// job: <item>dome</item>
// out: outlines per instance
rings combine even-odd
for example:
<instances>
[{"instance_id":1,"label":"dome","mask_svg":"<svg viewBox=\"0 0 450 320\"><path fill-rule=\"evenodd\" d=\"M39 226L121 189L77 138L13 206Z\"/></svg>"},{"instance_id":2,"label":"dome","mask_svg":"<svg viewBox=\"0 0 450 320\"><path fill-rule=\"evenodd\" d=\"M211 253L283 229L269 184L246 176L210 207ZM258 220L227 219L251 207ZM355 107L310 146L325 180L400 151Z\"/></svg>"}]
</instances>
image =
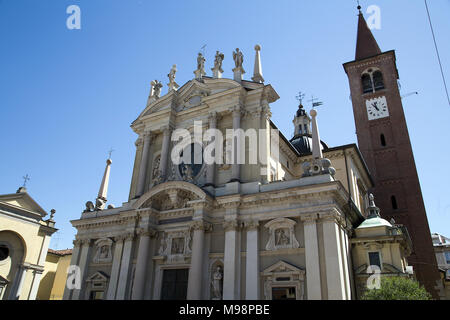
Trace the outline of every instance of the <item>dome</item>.
<instances>
[{"instance_id":1,"label":"dome","mask_svg":"<svg viewBox=\"0 0 450 320\"><path fill-rule=\"evenodd\" d=\"M290 141L291 143L300 154L307 154L312 153L312 144L313 146L312 136L309 134L300 134L302 135L297 135L293 137ZM328 147L322 140L321 143L321 150L327 149Z\"/></svg>"},{"instance_id":2,"label":"dome","mask_svg":"<svg viewBox=\"0 0 450 320\"><path fill-rule=\"evenodd\" d=\"M303 116L307 116L306 112L303 106L303 105L300 104L298 109L296 113L297 118L298 117Z\"/></svg>"}]
</instances>

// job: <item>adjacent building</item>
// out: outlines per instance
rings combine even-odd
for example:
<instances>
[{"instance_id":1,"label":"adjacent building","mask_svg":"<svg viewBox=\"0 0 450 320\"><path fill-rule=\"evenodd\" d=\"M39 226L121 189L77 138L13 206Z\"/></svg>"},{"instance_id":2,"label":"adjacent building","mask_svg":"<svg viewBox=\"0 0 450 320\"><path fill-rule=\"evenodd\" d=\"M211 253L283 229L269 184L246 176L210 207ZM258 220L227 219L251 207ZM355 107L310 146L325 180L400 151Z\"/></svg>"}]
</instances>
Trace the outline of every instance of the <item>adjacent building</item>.
<instances>
[{"instance_id":1,"label":"adjacent building","mask_svg":"<svg viewBox=\"0 0 450 320\"><path fill-rule=\"evenodd\" d=\"M52 234L57 231L53 218L55 211L51 211L50 218L46 219L47 213L28 193L25 187L20 187L16 193L10 194L0 195L0 300L34 300L36 297L44 269L47 252Z\"/></svg>"}]
</instances>

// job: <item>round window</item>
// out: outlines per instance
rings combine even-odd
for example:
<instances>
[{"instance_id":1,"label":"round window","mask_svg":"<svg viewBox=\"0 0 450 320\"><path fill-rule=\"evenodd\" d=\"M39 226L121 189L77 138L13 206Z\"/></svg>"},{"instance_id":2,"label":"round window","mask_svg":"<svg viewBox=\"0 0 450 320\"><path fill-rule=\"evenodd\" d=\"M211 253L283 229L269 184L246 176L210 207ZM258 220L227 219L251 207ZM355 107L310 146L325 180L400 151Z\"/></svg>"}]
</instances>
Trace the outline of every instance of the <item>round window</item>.
<instances>
[{"instance_id":1,"label":"round window","mask_svg":"<svg viewBox=\"0 0 450 320\"><path fill-rule=\"evenodd\" d=\"M192 143L192 144L188 146L181 152L182 162L179 166L179 172L181 176L185 176L188 172L192 171L192 177L196 177L200 172L202 168L203 164L203 148L200 144L196 143ZM185 161L184 153L191 155L189 160ZM188 170L188 167L190 167L191 170Z\"/></svg>"},{"instance_id":2,"label":"round window","mask_svg":"<svg viewBox=\"0 0 450 320\"><path fill-rule=\"evenodd\" d=\"M0 261L2 261L6 260L9 256L9 248L3 245L1 245L0 248Z\"/></svg>"}]
</instances>

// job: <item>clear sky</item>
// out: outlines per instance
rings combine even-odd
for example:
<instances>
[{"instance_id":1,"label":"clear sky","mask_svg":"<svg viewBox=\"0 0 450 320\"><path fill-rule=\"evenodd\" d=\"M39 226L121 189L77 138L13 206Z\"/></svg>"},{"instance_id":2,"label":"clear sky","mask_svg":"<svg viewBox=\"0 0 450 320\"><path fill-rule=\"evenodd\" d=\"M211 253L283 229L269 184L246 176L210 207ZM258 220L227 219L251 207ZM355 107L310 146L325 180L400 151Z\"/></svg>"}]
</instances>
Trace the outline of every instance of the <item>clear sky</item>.
<instances>
[{"instance_id":1,"label":"clear sky","mask_svg":"<svg viewBox=\"0 0 450 320\"><path fill-rule=\"evenodd\" d=\"M135 153L136 136L129 127L146 105L150 80L157 79L166 84L168 72L174 63L178 66L177 83L181 85L193 78L198 50L205 44L206 70L209 76L216 49L224 53L224 77L232 78L232 51L238 47L244 52L245 80L252 76L255 44L260 43L263 73L266 84L271 84L281 98L271 105L272 120L289 139L293 133L292 119L298 104L295 98L299 90L320 98L325 104L318 109L321 137L330 147L357 142L348 83L342 64L354 59L357 21L356 1L348 0L213 1L209 0L169 1L127 0L0 0L0 194L14 193L23 183L22 176L28 173L32 178L27 184L28 193L46 210L56 209L55 217L58 235L53 237L50 247L56 249L71 247L75 232L69 221L79 218L86 202L95 200L104 170L108 149L114 147L108 202L118 206L127 201ZM361 0L364 12L369 5L378 5L381 9L381 29L373 32L382 50L396 50L402 95L417 90L419 94L403 99L406 117L431 230L450 236L449 160L450 156L448 123L450 116L423 0ZM447 81L450 81L450 0L428 0ZM81 8L81 30L69 30L66 26L66 8L74 3ZM168 92L165 85L161 94Z\"/></svg>"}]
</instances>

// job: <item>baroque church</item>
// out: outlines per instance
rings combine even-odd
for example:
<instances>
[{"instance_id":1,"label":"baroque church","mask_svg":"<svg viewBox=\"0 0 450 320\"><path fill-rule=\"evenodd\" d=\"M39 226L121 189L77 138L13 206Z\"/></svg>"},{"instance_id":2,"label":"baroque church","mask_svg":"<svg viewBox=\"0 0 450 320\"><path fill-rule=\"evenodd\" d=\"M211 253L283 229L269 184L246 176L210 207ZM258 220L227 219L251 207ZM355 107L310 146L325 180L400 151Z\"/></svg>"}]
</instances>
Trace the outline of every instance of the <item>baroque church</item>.
<instances>
[{"instance_id":1,"label":"baroque church","mask_svg":"<svg viewBox=\"0 0 450 320\"><path fill-rule=\"evenodd\" d=\"M199 53L193 79L181 86L176 83L176 64L170 69L167 95L161 95L162 82L152 81L146 107L130 126L137 135L135 158L128 201L117 207L106 205L111 162L108 158L96 203L88 201L80 218L71 222L77 230L71 264L78 267L78 285L69 282L63 295L66 300L91 299L203 299L207 300L250 299L344 300L357 299L370 287L370 276L377 270L381 276L415 277L417 268L408 264L411 255L417 263L428 254L426 235L428 226L398 90L394 50L382 54L360 11L356 58L343 66L350 80L359 147L355 144L331 147L320 139L317 110L312 109L308 114L301 102L294 116L294 136L288 140L271 121L270 104L279 99L277 91L263 79L260 55L261 46L256 45L253 78L244 80L243 53L237 49L233 53L234 62L233 79L223 78L222 62L224 55L217 50L211 77L206 75L204 57ZM177 149L176 130L184 129L194 136L199 123L203 132L213 129L228 137L222 141L217 135L210 140L195 140L184 148ZM189 156L200 161L175 163L174 154ZM212 144L216 161L211 163L204 159L205 152ZM245 143L252 140L251 130L257 132L258 142ZM230 137L224 133L231 129L239 133ZM237 161L240 149L246 161ZM256 154L259 158L255 163L247 161ZM393 163L386 173L382 164ZM386 145L378 148L378 139ZM374 202L379 200L382 205L379 209ZM396 200L397 209L390 206Z\"/></svg>"}]
</instances>

